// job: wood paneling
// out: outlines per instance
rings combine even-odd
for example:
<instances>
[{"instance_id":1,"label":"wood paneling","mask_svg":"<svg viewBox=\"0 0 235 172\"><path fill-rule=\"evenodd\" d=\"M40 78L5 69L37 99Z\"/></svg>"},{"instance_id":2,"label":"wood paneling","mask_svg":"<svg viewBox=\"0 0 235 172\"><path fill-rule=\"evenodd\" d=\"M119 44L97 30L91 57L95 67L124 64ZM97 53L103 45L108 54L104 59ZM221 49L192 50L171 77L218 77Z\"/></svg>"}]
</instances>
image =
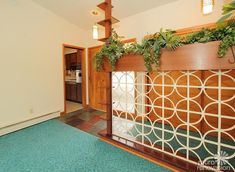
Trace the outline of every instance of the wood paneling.
<instances>
[{"instance_id":1,"label":"wood paneling","mask_svg":"<svg viewBox=\"0 0 235 172\"><path fill-rule=\"evenodd\" d=\"M143 56L141 55L133 55L132 54L124 56L118 60L116 64L115 71L146 71L146 68L144 64ZM110 64L109 63L107 58L104 59L103 71L108 72L112 72L112 68ZM136 65L133 65L134 64Z\"/></svg>"},{"instance_id":2,"label":"wood paneling","mask_svg":"<svg viewBox=\"0 0 235 172\"><path fill-rule=\"evenodd\" d=\"M205 133L210 130L214 130L212 127L218 128L218 121L219 117L213 117L206 114L208 113L217 115L219 113L218 108L218 104L211 100L210 97L217 101L218 97L218 91L220 90L214 88L205 90L206 94L205 95L203 91L201 95L200 93L201 89L195 88L189 88L190 93L190 97L194 97L200 94L197 98L194 98L193 101L197 102L203 109L209 104L214 102L214 105L210 105L209 108L205 108L205 117L199 123L194 125L201 133ZM154 112L152 110L149 116L152 121L159 119L159 116L163 116L163 113L165 118L169 118L168 120L176 127L183 123L182 121L187 122L187 112L177 111L178 116L174 114L174 110L164 110L164 113L162 108L154 108ZM165 95L172 93L170 96L167 96L171 101L164 99L164 107L174 109L177 103L183 99L179 95L179 93L185 97L187 97L187 88L177 88L178 92L173 91L173 83L169 78L165 78L164 81L166 85L172 85L172 87L164 87L164 91ZM151 90L148 95L151 101L154 102L154 105L163 106L162 98L152 90ZM194 73L203 83L205 80L207 78L214 74L210 71L198 71ZM221 101L231 99L235 92L234 90L221 90ZM235 115L232 109L227 106L222 105L220 109L222 116L229 116L234 117ZM221 83L223 87L235 87L235 83L231 78L222 76L222 81ZM232 128L235 122L228 119L222 118L221 123L221 128L224 129ZM196 123L200 120L202 115L196 113L190 112L189 117L190 123ZM218 76L210 78L205 84L206 87L211 86L218 87ZM158 77L158 79L155 79L158 74L159 73L153 72L149 74L150 78L156 82L154 83L162 84L162 77ZM200 113L201 111L200 107L196 104L191 101L190 102L189 110ZM175 80L183 74L179 71L171 71L168 75ZM200 86L199 80L194 78L195 77L190 77L190 85L196 86ZM179 104L178 103L177 109L187 110L187 102L186 100ZM186 76L181 78L181 81L176 84L187 86L187 80ZM161 95L163 91L161 87L156 87L155 85L154 89ZM225 102L232 107L235 107L235 100ZM235 70L231 70L228 75L235 78ZM228 131L228 133L235 137L235 133L232 131ZM228 135L223 135L222 138L232 139L226 136ZM212 133L209 135L216 136L217 133ZM190 130L194 131L192 127Z\"/></svg>"},{"instance_id":3,"label":"wood paneling","mask_svg":"<svg viewBox=\"0 0 235 172\"><path fill-rule=\"evenodd\" d=\"M235 68L235 63L233 64L229 63L229 59L233 59L233 57L231 49L229 49L227 53L224 57L220 58L219 59L217 54L220 41L215 41L202 44L204 43L199 43L187 45L181 46L183 47L179 47L174 51L172 51L165 49L162 51L161 62L160 70L199 70L220 69L231 69Z\"/></svg>"},{"instance_id":4,"label":"wood paneling","mask_svg":"<svg viewBox=\"0 0 235 172\"><path fill-rule=\"evenodd\" d=\"M92 108L104 111L106 111L107 102L106 95L106 86L109 78L109 74L105 72L98 72L95 70L94 61L95 54L100 51L101 47L102 46L98 46L94 47L88 48L88 54L89 60L88 58L89 64L89 106Z\"/></svg>"},{"instance_id":5,"label":"wood paneling","mask_svg":"<svg viewBox=\"0 0 235 172\"><path fill-rule=\"evenodd\" d=\"M225 56L219 59L217 54L220 41L213 41L215 42L210 42L202 44L203 43L198 43L187 45L182 46L173 51L168 50L163 48L160 62L160 66L157 70L199 70L220 69L235 69L235 63L232 64L228 61L233 59L233 54L230 48ZM143 56L139 55L126 55L119 59L116 64L116 71L146 71L144 64ZM109 64L107 59L104 59L103 71L110 72L112 71L111 65Z\"/></svg>"}]
</instances>

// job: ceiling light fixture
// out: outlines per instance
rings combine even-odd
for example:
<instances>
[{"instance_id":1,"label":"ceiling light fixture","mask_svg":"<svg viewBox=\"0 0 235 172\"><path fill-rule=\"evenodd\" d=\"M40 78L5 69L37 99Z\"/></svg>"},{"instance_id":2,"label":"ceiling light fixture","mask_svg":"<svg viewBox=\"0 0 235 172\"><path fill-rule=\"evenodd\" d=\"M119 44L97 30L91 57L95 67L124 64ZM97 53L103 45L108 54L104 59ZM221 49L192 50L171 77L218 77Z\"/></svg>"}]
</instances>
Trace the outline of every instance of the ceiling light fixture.
<instances>
[{"instance_id":1,"label":"ceiling light fixture","mask_svg":"<svg viewBox=\"0 0 235 172\"><path fill-rule=\"evenodd\" d=\"M98 25L95 23L92 28L93 35L93 39L97 40L98 38Z\"/></svg>"},{"instance_id":2,"label":"ceiling light fixture","mask_svg":"<svg viewBox=\"0 0 235 172\"><path fill-rule=\"evenodd\" d=\"M205 15L209 14L213 12L214 4L214 0L203 0L201 1L202 9L202 13Z\"/></svg>"}]
</instances>

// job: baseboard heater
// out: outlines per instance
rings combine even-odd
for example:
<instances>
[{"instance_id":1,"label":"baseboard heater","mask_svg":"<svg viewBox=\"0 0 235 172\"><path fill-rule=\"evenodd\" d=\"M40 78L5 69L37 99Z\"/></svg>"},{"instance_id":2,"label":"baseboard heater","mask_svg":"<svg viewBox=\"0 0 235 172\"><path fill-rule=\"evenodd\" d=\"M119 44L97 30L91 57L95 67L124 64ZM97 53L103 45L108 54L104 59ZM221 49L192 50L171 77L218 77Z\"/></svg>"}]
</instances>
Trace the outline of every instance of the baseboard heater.
<instances>
[{"instance_id":1,"label":"baseboard heater","mask_svg":"<svg viewBox=\"0 0 235 172\"><path fill-rule=\"evenodd\" d=\"M0 129L0 136L16 131L33 125L49 120L54 118L59 117L60 113L59 111L55 111L57 112L53 112L48 114L33 118L28 120L22 121L18 123L14 124L1 128Z\"/></svg>"}]
</instances>

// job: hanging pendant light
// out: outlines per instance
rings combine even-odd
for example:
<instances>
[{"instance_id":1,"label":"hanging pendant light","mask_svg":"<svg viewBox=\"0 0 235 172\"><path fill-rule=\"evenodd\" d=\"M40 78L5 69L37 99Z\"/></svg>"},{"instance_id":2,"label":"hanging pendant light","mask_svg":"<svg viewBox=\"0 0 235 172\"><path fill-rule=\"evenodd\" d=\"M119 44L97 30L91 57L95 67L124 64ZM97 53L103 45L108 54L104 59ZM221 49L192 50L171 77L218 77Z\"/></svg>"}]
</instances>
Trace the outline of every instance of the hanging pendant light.
<instances>
[{"instance_id":1,"label":"hanging pendant light","mask_svg":"<svg viewBox=\"0 0 235 172\"><path fill-rule=\"evenodd\" d=\"M93 39L97 40L98 38L98 28L97 24L94 24L92 28L93 34Z\"/></svg>"},{"instance_id":2,"label":"hanging pendant light","mask_svg":"<svg viewBox=\"0 0 235 172\"><path fill-rule=\"evenodd\" d=\"M202 13L205 15L209 14L213 12L214 4L214 0L203 0L201 1L202 5Z\"/></svg>"}]
</instances>

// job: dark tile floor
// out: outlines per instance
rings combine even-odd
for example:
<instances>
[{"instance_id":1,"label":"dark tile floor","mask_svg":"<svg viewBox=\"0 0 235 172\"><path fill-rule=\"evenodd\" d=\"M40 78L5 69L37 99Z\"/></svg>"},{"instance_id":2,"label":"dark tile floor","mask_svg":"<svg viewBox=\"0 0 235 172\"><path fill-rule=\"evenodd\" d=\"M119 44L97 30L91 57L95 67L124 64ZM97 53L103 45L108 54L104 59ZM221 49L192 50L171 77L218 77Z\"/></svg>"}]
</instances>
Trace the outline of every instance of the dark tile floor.
<instances>
[{"instance_id":1,"label":"dark tile floor","mask_svg":"<svg viewBox=\"0 0 235 172\"><path fill-rule=\"evenodd\" d=\"M105 112L98 111L93 109L83 109L75 112L70 113L60 118L60 120L69 125L77 128L84 131L96 136L100 136L99 135L98 133L105 130L106 128L106 122L104 118L105 118Z\"/></svg>"}]
</instances>

